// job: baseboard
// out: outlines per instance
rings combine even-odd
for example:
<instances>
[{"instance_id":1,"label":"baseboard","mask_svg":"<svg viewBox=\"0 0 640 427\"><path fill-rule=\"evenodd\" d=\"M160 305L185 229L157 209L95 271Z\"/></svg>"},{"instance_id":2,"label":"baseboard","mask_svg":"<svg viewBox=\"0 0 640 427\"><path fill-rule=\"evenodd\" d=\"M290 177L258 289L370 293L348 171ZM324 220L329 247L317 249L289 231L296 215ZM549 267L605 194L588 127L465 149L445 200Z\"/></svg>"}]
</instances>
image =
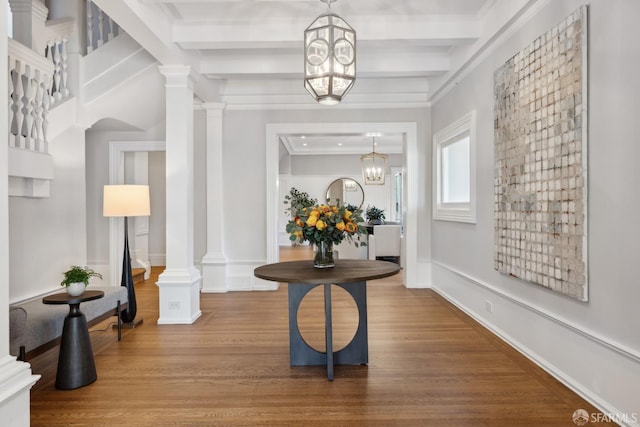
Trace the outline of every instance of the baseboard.
<instances>
[{"instance_id":1,"label":"baseboard","mask_svg":"<svg viewBox=\"0 0 640 427\"><path fill-rule=\"evenodd\" d=\"M598 335L555 314L520 300L491 285L482 282L450 267L436 262L432 262L432 289L478 322L605 414L612 414L621 425L639 427L640 411L636 399L640 392L640 358L637 352L610 339ZM624 379L624 383L611 381L615 379ZM485 306L488 301L493 305Z\"/></svg>"}]
</instances>

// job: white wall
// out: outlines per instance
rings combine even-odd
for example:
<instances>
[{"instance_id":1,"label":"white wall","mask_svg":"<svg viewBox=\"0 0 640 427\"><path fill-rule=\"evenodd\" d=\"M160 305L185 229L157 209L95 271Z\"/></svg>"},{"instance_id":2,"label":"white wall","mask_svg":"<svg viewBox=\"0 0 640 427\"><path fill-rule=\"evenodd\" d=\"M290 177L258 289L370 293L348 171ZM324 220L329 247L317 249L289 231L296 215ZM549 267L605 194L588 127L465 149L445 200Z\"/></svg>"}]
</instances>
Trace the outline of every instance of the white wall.
<instances>
[{"instance_id":1,"label":"white wall","mask_svg":"<svg viewBox=\"0 0 640 427\"><path fill-rule=\"evenodd\" d=\"M166 168L165 166L166 152L149 152L149 182L154 184L150 186L150 199L152 216L153 220L149 222L149 253L152 266L162 266L166 265L166 230L165 226L166 220Z\"/></svg>"},{"instance_id":2,"label":"white wall","mask_svg":"<svg viewBox=\"0 0 640 427\"><path fill-rule=\"evenodd\" d=\"M318 108L311 110L283 111L257 111L227 110L224 114L224 145L223 150L225 199L223 205L225 221L225 254L230 262L264 262L266 258L266 222L264 210L265 202L265 132L267 123L327 123L372 122L417 122L418 142L421 157L420 166L428 154L429 110L425 108L413 109L381 109L359 110ZM415 207L419 218L430 217L430 213L425 208L430 190L426 185L420 195L420 205ZM430 247L421 238L417 256L428 258ZM430 224L419 220L418 234L428 236ZM423 168L415 172L423 176L428 172ZM287 190L292 185L287 184ZM424 177L420 181L424 183Z\"/></svg>"},{"instance_id":3,"label":"white wall","mask_svg":"<svg viewBox=\"0 0 640 427\"><path fill-rule=\"evenodd\" d=\"M640 147L637 136L637 117L640 112L640 83L637 72L640 67L640 28L637 21L640 16L640 2L621 0L593 0L589 6L589 171L588 181L589 201L589 302L583 303L535 285L499 274L493 269L494 239L493 207L494 175L493 92L493 72L514 54L579 7L583 2L571 0L551 1L532 19L512 36L432 107L432 124L434 133L473 109L477 110L477 225L434 221L432 227L433 287L469 312L604 410L640 414L640 318L637 313L640 290L637 269L640 235L640 223L635 216L640 210L638 186L640 182Z\"/></svg>"},{"instance_id":4,"label":"white wall","mask_svg":"<svg viewBox=\"0 0 640 427\"><path fill-rule=\"evenodd\" d=\"M84 137L84 128L70 128L50 142L50 153L54 159L55 171L55 178L51 183L51 194L49 198L36 199L13 197L9 199L9 240L11 249L10 260L10 301L14 302L59 289L62 273L72 265L87 265L86 228L85 152Z\"/></svg>"}]
</instances>

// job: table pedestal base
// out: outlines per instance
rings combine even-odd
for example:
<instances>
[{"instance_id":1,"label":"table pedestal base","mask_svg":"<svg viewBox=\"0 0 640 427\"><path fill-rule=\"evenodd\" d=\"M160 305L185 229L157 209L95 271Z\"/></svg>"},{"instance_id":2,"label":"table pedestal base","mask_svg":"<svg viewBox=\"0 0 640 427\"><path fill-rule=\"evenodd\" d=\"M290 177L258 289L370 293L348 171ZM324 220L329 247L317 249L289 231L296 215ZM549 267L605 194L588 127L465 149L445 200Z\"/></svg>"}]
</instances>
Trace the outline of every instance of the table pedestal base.
<instances>
[{"instance_id":1,"label":"table pedestal base","mask_svg":"<svg viewBox=\"0 0 640 427\"><path fill-rule=\"evenodd\" d=\"M290 347L290 362L291 366L327 365L327 377L330 381L334 379L334 364L368 364L367 312L366 293L366 282L353 282L349 283L335 284L349 293L355 301L359 314L359 321L357 330L351 342L341 350L334 352L332 338L331 288L331 284L310 284L290 283L288 287ZM298 311L301 302L308 292L318 286L324 286L326 352L320 352L307 344L300 332L298 324Z\"/></svg>"},{"instance_id":2,"label":"table pedestal base","mask_svg":"<svg viewBox=\"0 0 640 427\"><path fill-rule=\"evenodd\" d=\"M93 353L85 315L79 311L79 304L71 304L69 313L65 319L61 339L56 380L56 388L69 390L81 387L87 385L96 381L97 376Z\"/></svg>"}]
</instances>

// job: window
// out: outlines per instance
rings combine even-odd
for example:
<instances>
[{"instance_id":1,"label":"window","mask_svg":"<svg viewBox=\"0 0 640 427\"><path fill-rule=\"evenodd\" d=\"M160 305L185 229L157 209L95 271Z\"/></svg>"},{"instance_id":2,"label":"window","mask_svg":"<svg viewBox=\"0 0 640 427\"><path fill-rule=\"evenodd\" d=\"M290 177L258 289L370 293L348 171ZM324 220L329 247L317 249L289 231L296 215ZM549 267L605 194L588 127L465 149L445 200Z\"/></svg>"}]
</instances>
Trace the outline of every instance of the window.
<instances>
[{"instance_id":1,"label":"window","mask_svg":"<svg viewBox=\"0 0 640 427\"><path fill-rule=\"evenodd\" d=\"M475 112L474 110L457 121L436 133L433 138L434 146L434 186L433 215L434 219L474 223L476 222L475 189Z\"/></svg>"}]
</instances>

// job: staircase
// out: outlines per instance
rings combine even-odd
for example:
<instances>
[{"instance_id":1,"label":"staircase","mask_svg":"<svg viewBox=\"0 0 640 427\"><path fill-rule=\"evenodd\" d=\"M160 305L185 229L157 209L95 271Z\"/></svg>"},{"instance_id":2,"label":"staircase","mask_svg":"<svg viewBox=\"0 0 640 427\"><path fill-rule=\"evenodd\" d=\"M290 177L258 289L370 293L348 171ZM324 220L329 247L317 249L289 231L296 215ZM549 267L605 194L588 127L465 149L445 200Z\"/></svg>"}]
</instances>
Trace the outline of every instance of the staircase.
<instances>
[{"instance_id":1,"label":"staircase","mask_svg":"<svg viewBox=\"0 0 640 427\"><path fill-rule=\"evenodd\" d=\"M136 284L144 281L144 277L146 270L147 269L141 268L132 268L132 271L133 283Z\"/></svg>"},{"instance_id":2,"label":"staircase","mask_svg":"<svg viewBox=\"0 0 640 427\"><path fill-rule=\"evenodd\" d=\"M70 129L79 127L86 128L106 119L110 123L118 123L126 130L146 130L157 124L164 115L164 93L156 89L164 85L157 67L157 61L134 40L114 23L91 2L87 1L87 16L65 17L47 20L47 8L41 0L33 0L34 15L20 12L19 17L32 24L32 36L8 40L9 92L9 195L19 197L46 198L50 196L50 184L55 178L55 162L49 151L50 144L56 144L55 139ZM91 40L85 41L74 39L76 43L85 45L87 54L68 54L67 46L76 33L76 20L84 20ZM56 0L49 4L62 3L67 0Z\"/></svg>"}]
</instances>

